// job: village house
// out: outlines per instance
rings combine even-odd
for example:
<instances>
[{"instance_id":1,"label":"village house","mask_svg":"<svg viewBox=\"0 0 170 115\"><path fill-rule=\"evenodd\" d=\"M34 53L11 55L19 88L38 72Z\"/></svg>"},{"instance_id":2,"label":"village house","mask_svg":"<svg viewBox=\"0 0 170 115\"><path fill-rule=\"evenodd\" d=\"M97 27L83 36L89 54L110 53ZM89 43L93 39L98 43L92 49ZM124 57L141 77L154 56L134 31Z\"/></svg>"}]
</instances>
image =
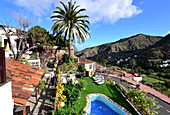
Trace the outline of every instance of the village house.
<instances>
[{"instance_id":1,"label":"village house","mask_svg":"<svg viewBox=\"0 0 170 115\"><path fill-rule=\"evenodd\" d=\"M66 49L57 50L56 55L57 56L54 55L57 48L57 46L55 47L53 47L53 51L51 52L53 52L51 57L50 60L52 62L55 60L57 60L55 61L59 64L62 64L62 55L67 54L69 55L69 51L70 50ZM71 50L71 55L74 59L76 63L77 61L79 64L79 58L78 57L74 55L74 48L72 45ZM55 59L55 58L56 58L57 59Z\"/></svg>"},{"instance_id":2,"label":"village house","mask_svg":"<svg viewBox=\"0 0 170 115\"><path fill-rule=\"evenodd\" d=\"M0 40L2 44L1 48L2 47L6 47L5 48L9 47L9 45L7 41L8 41L8 40L3 29L1 27L0 29ZM15 40L19 38L14 34L11 33L11 37L10 38L12 46L16 55L17 52L17 42ZM11 50L6 50L5 55L8 59L8 57L13 57L13 54ZM5 27L6 30L11 29L15 34L17 30L16 28L11 28Z\"/></svg>"},{"instance_id":3,"label":"village house","mask_svg":"<svg viewBox=\"0 0 170 115\"><path fill-rule=\"evenodd\" d=\"M86 71L86 75L91 76L93 75L96 70L96 62L83 58L79 58L79 63L85 67Z\"/></svg>"}]
</instances>

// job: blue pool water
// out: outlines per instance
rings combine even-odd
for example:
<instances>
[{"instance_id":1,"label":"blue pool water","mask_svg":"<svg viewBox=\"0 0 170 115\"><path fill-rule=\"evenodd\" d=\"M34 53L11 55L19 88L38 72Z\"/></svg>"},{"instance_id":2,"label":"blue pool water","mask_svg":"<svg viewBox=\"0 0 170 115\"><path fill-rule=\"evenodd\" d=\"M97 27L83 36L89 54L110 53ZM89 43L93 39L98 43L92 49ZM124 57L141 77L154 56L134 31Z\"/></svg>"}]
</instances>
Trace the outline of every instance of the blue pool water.
<instances>
[{"instance_id":1,"label":"blue pool water","mask_svg":"<svg viewBox=\"0 0 170 115\"><path fill-rule=\"evenodd\" d=\"M100 101L92 101L91 104L91 113L89 114L100 115L120 115L114 111L109 107L107 105Z\"/></svg>"},{"instance_id":2,"label":"blue pool water","mask_svg":"<svg viewBox=\"0 0 170 115\"><path fill-rule=\"evenodd\" d=\"M94 97L90 97L91 102L91 106L89 110L88 109L88 114L101 115L126 115L120 108L113 104L105 98L101 96L92 96Z\"/></svg>"}]
</instances>

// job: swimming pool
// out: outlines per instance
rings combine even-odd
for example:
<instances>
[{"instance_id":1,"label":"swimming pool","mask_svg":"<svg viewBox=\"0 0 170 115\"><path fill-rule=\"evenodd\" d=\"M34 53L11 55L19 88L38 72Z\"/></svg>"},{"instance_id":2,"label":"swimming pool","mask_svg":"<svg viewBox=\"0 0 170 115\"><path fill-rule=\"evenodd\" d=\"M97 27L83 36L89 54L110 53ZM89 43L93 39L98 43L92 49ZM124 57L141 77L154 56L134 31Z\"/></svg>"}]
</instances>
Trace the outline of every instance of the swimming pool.
<instances>
[{"instance_id":1,"label":"swimming pool","mask_svg":"<svg viewBox=\"0 0 170 115\"><path fill-rule=\"evenodd\" d=\"M87 114L102 115L126 115L126 113L121 109L118 107L122 107L116 103L115 103L110 99L106 96L101 94L97 95L92 94L89 96L90 100L90 105L88 109Z\"/></svg>"},{"instance_id":2,"label":"swimming pool","mask_svg":"<svg viewBox=\"0 0 170 115\"><path fill-rule=\"evenodd\" d=\"M114 111L104 103L100 101L91 101L91 109L90 114L99 115L120 115Z\"/></svg>"}]
</instances>

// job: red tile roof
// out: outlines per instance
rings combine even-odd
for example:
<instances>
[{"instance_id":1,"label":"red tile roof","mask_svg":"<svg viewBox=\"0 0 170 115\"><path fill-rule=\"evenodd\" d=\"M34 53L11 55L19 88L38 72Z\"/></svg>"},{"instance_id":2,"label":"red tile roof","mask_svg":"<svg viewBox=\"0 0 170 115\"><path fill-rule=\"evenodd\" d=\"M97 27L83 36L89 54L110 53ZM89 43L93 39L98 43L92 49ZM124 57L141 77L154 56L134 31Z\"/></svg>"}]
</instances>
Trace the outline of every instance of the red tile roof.
<instances>
[{"instance_id":1,"label":"red tile roof","mask_svg":"<svg viewBox=\"0 0 170 115\"><path fill-rule=\"evenodd\" d=\"M79 63L85 63L83 64L92 63L96 63L96 62L83 58L79 58Z\"/></svg>"},{"instance_id":2,"label":"red tile roof","mask_svg":"<svg viewBox=\"0 0 170 115\"><path fill-rule=\"evenodd\" d=\"M25 104L31 95L34 90L35 90L35 86L38 86L39 82L40 79L44 72L44 70L31 66L24 64L21 63L17 61L9 59L6 59L6 78L7 82L10 81L12 82L12 96L14 100L15 103Z\"/></svg>"},{"instance_id":3,"label":"red tile roof","mask_svg":"<svg viewBox=\"0 0 170 115\"><path fill-rule=\"evenodd\" d=\"M62 55L66 54L70 54L67 52L65 53L58 53L57 56L60 61L62 57ZM78 58L78 57L74 55L70 55L74 58ZM51 58L55 58L55 56L56 55L52 54Z\"/></svg>"}]
</instances>

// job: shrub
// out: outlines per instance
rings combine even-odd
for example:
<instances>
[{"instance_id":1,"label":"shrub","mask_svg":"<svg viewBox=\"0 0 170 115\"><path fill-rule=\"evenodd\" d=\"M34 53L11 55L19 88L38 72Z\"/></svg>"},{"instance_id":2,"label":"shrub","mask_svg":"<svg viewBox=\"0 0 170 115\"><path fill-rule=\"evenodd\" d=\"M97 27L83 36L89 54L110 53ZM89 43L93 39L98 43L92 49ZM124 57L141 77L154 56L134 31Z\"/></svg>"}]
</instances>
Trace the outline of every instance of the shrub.
<instances>
[{"instance_id":1,"label":"shrub","mask_svg":"<svg viewBox=\"0 0 170 115\"><path fill-rule=\"evenodd\" d=\"M71 71L70 74L73 74L75 72Z\"/></svg>"},{"instance_id":2,"label":"shrub","mask_svg":"<svg viewBox=\"0 0 170 115\"><path fill-rule=\"evenodd\" d=\"M45 86L46 80L42 79L41 78L40 84L40 88L41 90L45 88Z\"/></svg>"},{"instance_id":3,"label":"shrub","mask_svg":"<svg viewBox=\"0 0 170 115\"><path fill-rule=\"evenodd\" d=\"M65 102L65 106L63 107L61 107L55 111L55 115L83 115L83 110L81 110L77 112L78 105L77 107L78 102L79 101L77 101L80 94L81 88L80 84L79 83L75 84L72 84L72 80L70 80L67 82L68 83L64 85L64 89L63 93L66 97Z\"/></svg>"},{"instance_id":4,"label":"shrub","mask_svg":"<svg viewBox=\"0 0 170 115\"><path fill-rule=\"evenodd\" d=\"M158 73L157 76L159 77L163 77L163 74L162 73Z\"/></svg>"},{"instance_id":5,"label":"shrub","mask_svg":"<svg viewBox=\"0 0 170 115\"><path fill-rule=\"evenodd\" d=\"M169 79L170 79L170 73L166 73L163 77Z\"/></svg>"},{"instance_id":6,"label":"shrub","mask_svg":"<svg viewBox=\"0 0 170 115\"><path fill-rule=\"evenodd\" d=\"M73 62L74 64L75 61L73 57L71 55L71 62Z\"/></svg>"},{"instance_id":7,"label":"shrub","mask_svg":"<svg viewBox=\"0 0 170 115\"><path fill-rule=\"evenodd\" d=\"M2 47L2 42L0 40L0 47Z\"/></svg>"},{"instance_id":8,"label":"shrub","mask_svg":"<svg viewBox=\"0 0 170 115\"><path fill-rule=\"evenodd\" d=\"M113 85L113 81L114 80L110 79L110 85Z\"/></svg>"},{"instance_id":9,"label":"shrub","mask_svg":"<svg viewBox=\"0 0 170 115\"><path fill-rule=\"evenodd\" d=\"M96 73L94 73L92 77L95 77L96 75Z\"/></svg>"},{"instance_id":10,"label":"shrub","mask_svg":"<svg viewBox=\"0 0 170 115\"><path fill-rule=\"evenodd\" d=\"M79 81L80 85L82 88L82 89L86 88L87 84L88 83L84 80L80 80L82 81Z\"/></svg>"},{"instance_id":11,"label":"shrub","mask_svg":"<svg viewBox=\"0 0 170 115\"><path fill-rule=\"evenodd\" d=\"M170 88L170 83L167 81L165 81L165 86L168 88Z\"/></svg>"},{"instance_id":12,"label":"shrub","mask_svg":"<svg viewBox=\"0 0 170 115\"><path fill-rule=\"evenodd\" d=\"M80 63L80 65L78 65L78 71L80 72L84 72L85 70L84 65L83 67Z\"/></svg>"},{"instance_id":13,"label":"shrub","mask_svg":"<svg viewBox=\"0 0 170 115\"><path fill-rule=\"evenodd\" d=\"M23 59L22 58L19 62L29 65L28 61Z\"/></svg>"},{"instance_id":14,"label":"shrub","mask_svg":"<svg viewBox=\"0 0 170 115\"><path fill-rule=\"evenodd\" d=\"M54 62L48 62L47 67L52 68L54 68Z\"/></svg>"},{"instance_id":15,"label":"shrub","mask_svg":"<svg viewBox=\"0 0 170 115\"><path fill-rule=\"evenodd\" d=\"M69 55L68 54L64 54L63 56L62 54L62 62L65 63L69 63Z\"/></svg>"},{"instance_id":16,"label":"shrub","mask_svg":"<svg viewBox=\"0 0 170 115\"><path fill-rule=\"evenodd\" d=\"M148 69L146 73L148 75L152 75L150 74L154 73L153 69Z\"/></svg>"}]
</instances>

